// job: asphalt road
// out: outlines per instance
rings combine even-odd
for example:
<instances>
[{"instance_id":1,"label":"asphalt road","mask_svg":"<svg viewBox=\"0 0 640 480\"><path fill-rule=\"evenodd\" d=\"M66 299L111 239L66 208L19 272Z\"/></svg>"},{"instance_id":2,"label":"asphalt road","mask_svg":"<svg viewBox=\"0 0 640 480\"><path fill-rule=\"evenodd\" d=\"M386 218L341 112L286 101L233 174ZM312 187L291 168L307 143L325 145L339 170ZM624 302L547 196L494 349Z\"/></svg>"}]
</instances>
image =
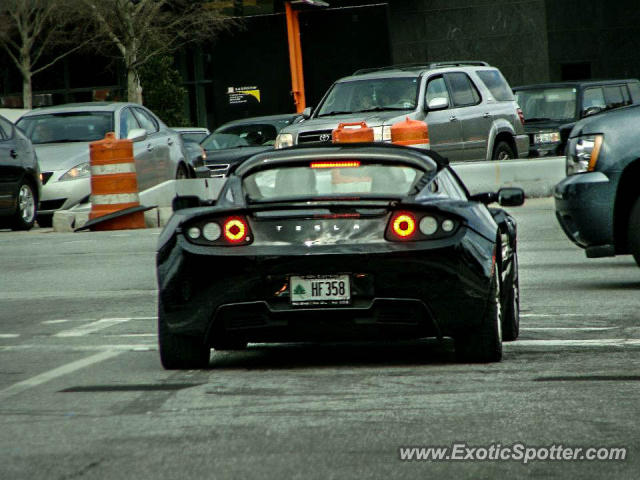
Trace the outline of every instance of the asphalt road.
<instances>
[{"instance_id":1,"label":"asphalt road","mask_svg":"<svg viewBox=\"0 0 640 480\"><path fill-rule=\"evenodd\" d=\"M640 310L639 306L640 270L630 257L589 260L565 238L554 219L551 199L540 199L513 210L520 227L519 247L522 297L521 338L506 345L503 363L486 365L455 364L451 343L430 340L397 344L253 345L245 352L213 353L209 371L166 372L160 367L156 345L154 251L158 230L65 234L38 229L25 233L0 232L0 480L50 479L335 478L526 478L637 479L640 474ZM400 446L449 446L456 442L478 449L522 443L528 447L628 447L626 461L438 461L400 461Z\"/></svg>"}]
</instances>

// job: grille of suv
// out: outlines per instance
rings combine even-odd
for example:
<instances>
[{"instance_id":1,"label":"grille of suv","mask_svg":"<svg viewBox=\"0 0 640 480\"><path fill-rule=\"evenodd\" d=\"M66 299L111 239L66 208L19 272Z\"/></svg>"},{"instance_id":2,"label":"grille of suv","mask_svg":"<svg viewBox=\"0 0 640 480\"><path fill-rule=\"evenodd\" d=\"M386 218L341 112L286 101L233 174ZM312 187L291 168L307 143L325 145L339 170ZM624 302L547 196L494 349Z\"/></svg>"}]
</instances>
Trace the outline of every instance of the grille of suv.
<instances>
[{"instance_id":1,"label":"grille of suv","mask_svg":"<svg viewBox=\"0 0 640 480\"><path fill-rule=\"evenodd\" d=\"M331 138L332 130L322 130L318 131L302 132L298 134L298 144L309 143L331 143Z\"/></svg>"}]
</instances>

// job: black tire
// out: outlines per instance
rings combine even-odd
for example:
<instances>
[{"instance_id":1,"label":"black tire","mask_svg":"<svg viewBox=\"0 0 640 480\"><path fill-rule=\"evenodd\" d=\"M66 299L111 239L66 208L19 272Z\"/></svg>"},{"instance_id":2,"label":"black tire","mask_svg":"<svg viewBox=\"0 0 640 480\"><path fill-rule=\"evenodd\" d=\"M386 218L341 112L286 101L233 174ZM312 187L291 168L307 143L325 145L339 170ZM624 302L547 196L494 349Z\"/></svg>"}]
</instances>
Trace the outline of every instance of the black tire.
<instances>
[{"instance_id":1,"label":"black tire","mask_svg":"<svg viewBox=\"0 0 640 480\"><path fill-rule=\"evenodd\" d=\"M164 368L168 370L185 369L202 369L208 367L210 356L210 348L199 338L172 334L169 330L160 312L158 322L158 330L159 348L161 363Z\"/></svg>"},{"instance_id":2,"label":"black tire","mask_svg":"<svg viewBox=\"0 0 640 480\"><path fill-rule=\"evenodd\" d=\"M40 228L47 228L52 226L53 215L51 214L39 214L36 219L37 222Z\"/></svg>"},{"instance_id":3,"label":"black tire","mask_svg":"<svg viewBox=\"0 0 640 480\"><path fill-rule=\"evenodd\" d=\"M519 335L519 323L520 303L519 286L518 261L517 252L513 251L513 259L512 274L509 279L509 285L503 286L504 295L502 313L502 341L513 341L517 339Z\"/></svg>"},{"instance_id":4,"label":"black tire","mask_svg":"<svg viewBox=\"0 0 640 480\"><path fill-rule=\"evenodd\" d=\"M177 180L184 179L188 179L189 177L189 173L186 167L182 164L180 164L176 172L176 178Z\"/></svg>"},{"instance_id":5,"label":"black tire","mask_svg":"<svg viewBox=\"0 0 640 480\"><path fill-rule=\"evenodd\" d=\"M494 147L492 158L494 160L505 160L512 159L516 158L513 150L511 146L507 142L503 141L499 141Z\"/></svg>"},{"instance_id":6,"label":"black tire","mask_svg":"<svg viewBox=\"0 0 640 480\"><path fill-rule=\"evenodd\" d=\"M640 196L635 202L629 218L628 233L628 242L630 250L638 266L640 266Z\"/></svg>"},{"instance_id":7,"label":"black tire","mask_svg":"<svg viewBox=\"0 0 640 480\"><path fill-rule=\"evenodd\" d=\"M37 199L37 195L34 191L33 186L29 182L22 180L17 189L16 210L12 219L11 224L12 230L19 230L23 231L30 230L33 226L36 219L38 202Z\"/></svg>"},{"instance_id":8,"label":"black tire","mask_svg":"<svg viewBox=\"0 0 640 480\"><path fill-rule=\"evenodd\" d=\"M500 294L499 287L498 275L497 272L492 280L487 305L484 313L481 327L477 330L470 334L461 335L454 338L456 354L458 360L466 363L482 363L499 362L502 358L501 310Z\"/></svg>"}]
</instances>

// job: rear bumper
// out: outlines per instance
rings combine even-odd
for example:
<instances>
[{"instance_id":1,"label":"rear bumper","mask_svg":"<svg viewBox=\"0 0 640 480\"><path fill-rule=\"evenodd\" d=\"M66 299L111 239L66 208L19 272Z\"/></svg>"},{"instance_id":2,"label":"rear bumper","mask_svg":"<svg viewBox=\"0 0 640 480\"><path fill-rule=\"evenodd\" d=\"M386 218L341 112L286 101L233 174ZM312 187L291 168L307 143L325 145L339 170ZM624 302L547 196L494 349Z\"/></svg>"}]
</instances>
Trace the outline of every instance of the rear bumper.
<instances>
[{"instance_id":1,"label":"rear bumper","mask_svg":"<svg viewBox=\"0 0 640 480\"><path fill-rule=\"evenodd\" d=\"M488 297L494 244L468 230L464 235L436 248L401 250L395 245L389 250L370 253L339 253L340 246L333 246L335 253L310 255L230 255L191 245L180 235L158 254L159 316L173 333L204 337L209 344L214 344L217 336L227 334L253 342L393 338L416 338L432 336L451 336L458 332L475 329L480 326ZM329 305L315 307L291 305L288 291L289 277L294 274L350 274L351 288L351 304L343 306Z\"/></svg>"},{"instance_id":2,"label":"rear bumper","mask_svg":"<svg viewBox=\"0 0 640 480\"><path fill-rule=\"evenodd\" d=\"M606 175L600 172L592 172L569 176L556 185L554 192L556 216L561 227L570 240L583 248L612 245L614 241L613 226L613 216L615 188L612 188L610 180Z\"/></svg>"}]
</instances>

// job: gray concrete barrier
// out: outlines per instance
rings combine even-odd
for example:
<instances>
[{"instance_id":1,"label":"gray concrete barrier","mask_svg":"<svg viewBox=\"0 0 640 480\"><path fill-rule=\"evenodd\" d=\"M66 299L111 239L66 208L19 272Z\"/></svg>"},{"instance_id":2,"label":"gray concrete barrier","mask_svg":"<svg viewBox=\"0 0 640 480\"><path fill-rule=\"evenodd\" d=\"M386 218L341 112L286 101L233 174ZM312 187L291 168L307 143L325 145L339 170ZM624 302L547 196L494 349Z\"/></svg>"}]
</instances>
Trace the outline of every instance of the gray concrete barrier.
<instances>
[{"instance_id":1,"label":"gray concrete barrier","mask_svg":"<svg viewBox=\"0 0 640 480\"><path fill-rule=\"evenodd\" d=\"M544 197L552 195L553 187L565 177L565 157L551 157L539 159L526 159L499 161L458 162L451 165L467 186L471 193L490 191L496 191L501 187L513 186L523 188L527 197ZM141 205L158 207L144 213L147 227L164 226L172 213L171 205L175 196L197 196L204 200L216 200L225 181L222 177L206 179L195 179L167 181L140 193L140 201ZM83 204L69 210L55 212L53 219L53 231L70 232L87 222L91 204Z\"/></svg>"}]
</instances>

